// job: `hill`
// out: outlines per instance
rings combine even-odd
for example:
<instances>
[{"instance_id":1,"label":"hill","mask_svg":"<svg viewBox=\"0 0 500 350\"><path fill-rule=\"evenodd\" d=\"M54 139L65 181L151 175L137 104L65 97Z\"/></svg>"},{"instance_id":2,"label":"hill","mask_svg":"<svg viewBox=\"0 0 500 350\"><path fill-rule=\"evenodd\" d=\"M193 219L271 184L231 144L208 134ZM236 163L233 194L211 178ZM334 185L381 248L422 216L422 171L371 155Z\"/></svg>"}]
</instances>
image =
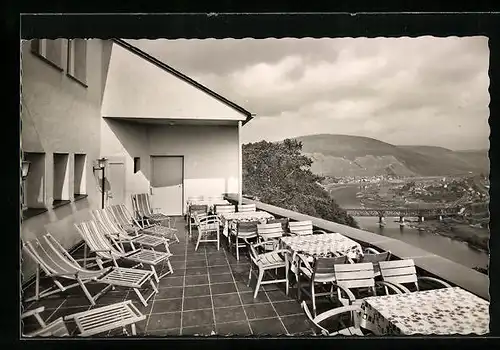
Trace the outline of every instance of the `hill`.
<instances>
[{"instance_id":1,"label":"hill","mask_svg":"<svg viewBox=\"0 0 500 350\"><path fill-rule=\"evenodd\" d=\"M401 176L434 176L466 174L470 172L475 173L489 173L489 159L486 151L453 151L445 148L429 146L397 146L367 137L344 135L320 134L297 137L296 139L303 143L302 152L313 159L313 164L311 169L314 173L331 176L371 176L387 174Z\"/></svg>"}]
</instances>

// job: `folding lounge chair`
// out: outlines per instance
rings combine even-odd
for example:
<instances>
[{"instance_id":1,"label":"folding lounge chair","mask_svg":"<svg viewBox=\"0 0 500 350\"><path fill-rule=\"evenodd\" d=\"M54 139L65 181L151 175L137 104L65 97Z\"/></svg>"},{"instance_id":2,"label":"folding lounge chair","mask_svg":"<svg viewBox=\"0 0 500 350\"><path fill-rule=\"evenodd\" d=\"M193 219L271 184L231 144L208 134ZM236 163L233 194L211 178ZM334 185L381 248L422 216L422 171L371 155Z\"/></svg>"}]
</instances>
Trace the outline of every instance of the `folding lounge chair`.
<instances>
[{"instance_id":1,"label":"folding lounge chair","mask_svg":"<svg viewBox=\"0 0 500 350\"><path fill-rule=\"evenodd\" d=\"M92 306L94 306L97 299L111 288L118 286L129 288L133 288L143 305L147 307L147 300L158 291L152 280L153 276L153 272L144 270L116 267L101 268L100 270L94 271L82 268L77 262L50 234L46 234L41 240L37 239L24 243L23 249L37 264L35 287L35 296L26 299L27 302L39 299L56 293L63 292L73 287L80 286ZM54 286L40 292L39 288L40 276L40 268L54 282ZM106 287L94 296L91 295L85 284L89 282L108 284ZM146 300L142 295L139 290L148 281L153 289L153 292ZM64 286L61 282L63 279L76 281L77 282Z\"/></svg>"},{"instance_id":2,"label":"folding lounge chair","mask_svg":"<svg viewBox=\"0 0 500 350\"><path fill-rule=\"evenodd\" d=\"M149 265L156 281L159 282L159 279L169 274L174 273L169 258L172 253L158 252L153 250L137 249L127 252L121 250L118 243L111 237L106 237L101 225L94 221L89 221L74 225L86 242L85 251L85 256L89 247L91 252L96 254L96 263L101 267L105 263L112 261L114 265L118 267L116 259L123 259L138 263L134 267L141 265ZM166 261L170 270L158 277L155 267Z\"/></svg>"},{"instance_id":3,"label":"folding lounge chair","mask_svg":"<svg viewBox=\"0 0 500 350\"><path fill-rule=\"evenodd\" d=\"M111 236L121 243L129 243L131 247L134 251L135 249L134 243L142 247L146 247L153 249L161 245L165 247L167 253L170 253L167 239L157 236L146 234L141 234L137 233L133 234L129 234L118 225L113 218L104 210L98 209L92 211L92 215L96 221L100 223L105 230L107 234ZM121 249L124 249L123 244Z\"/></svg>"},{"instance_id":4,"label":"folding lounge chair","mask_svg":"<svg viewBox=\"0 0 500 350\"><path fill-rule=\"evenodd\" d=\"M143 320L147 317L141 314L131 301L127 301L121 302L106 306L73 314L59 318L47 325L39 314L44 311L45 307L40 307L36 309L26 312L21 315L22 320L30 316L34 316L40 325L40 329L24 335L26 337L41 337L52 336L59 337L70 336L64 320L74 320L77 326L78 336L91 336L112 330L118 328L122 328L124 333L128 335L126 327L130 325L132 335L136 335L136 323Z\"/></svg>"},{"instance_id":5,"label":"folding lounge chair","mask_svg":"<svg viewBox=\"0 0 500 350\"><path fill-rule=\"evenodd\" d=\"M144 233L159 235L168 235L168 238L180 242L176 234L177 230L175 227L175 218L173 225L170 217L162 213L154 213L150 203L150 197L147 193L140 194L132 194L132 202L134 211L137 217L143 226ZM167 226L163 225L167 221Z\"/></svg>"}]
</instances>

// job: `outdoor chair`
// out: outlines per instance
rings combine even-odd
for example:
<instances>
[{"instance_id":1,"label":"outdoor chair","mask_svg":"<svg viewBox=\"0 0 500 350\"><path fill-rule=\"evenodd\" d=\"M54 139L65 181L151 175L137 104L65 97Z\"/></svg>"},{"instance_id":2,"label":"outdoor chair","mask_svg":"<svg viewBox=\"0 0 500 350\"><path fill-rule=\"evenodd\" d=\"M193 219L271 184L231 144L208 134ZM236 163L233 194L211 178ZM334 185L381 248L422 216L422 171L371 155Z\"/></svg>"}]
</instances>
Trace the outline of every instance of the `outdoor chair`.
<instances>
[{"instance_id":1,"label":"outdoor chair","mask_svg":"<svg viewBox=\"0 0 500 350\"><path fill-rule=\"evenodd\" d=\"M334 285L337 289L338 299L340 303L345 306L350 305L361 305L363 298L357 299L352 290L356 291L359 296L363 290L368 291L369 296L377 296L376 287L384 287L387 295L389 288L397 294L402 294L400 290L393 283L386 281L375 281L375 275L374 268L372 263L355 263L353 264L346 264L334 265ZM343 297L344 294L346 298Z\"/></svg>"},{"instance_id":2,"label":"outdoor chair","mask_svg":"<svg viewBox=\"0 0 500 350\"><path fill-rule=\"evenodd\" d=\"M313 226L311 221L295 221L297 222L290 221L289 224L289 230L292 235L312 235L313 233Z\"/></svg>"},{"instance_id":3,"label":"outdoor chair","mask_svg":"<svg viewBox=\"0 0 500 350\"><path fill-rule=\"evenodd\" d=\"M300 302L302 293L306 294L312 301L313 316L314 314L316 316L316 297L330 296L331 299L334 294L334 286L335 276L334 265L339 264L345 264L349 262L346 256L338 256L330 258L314 258L312 265L308 262L306 257L300 254L297 254L298 262L298 271L296 272L297 292L297 297ZM329 292L318 292L315 286L317 284L325 285L329 284L331 288ZM310 288L304 288L302 284L302 279L306 279L306 285Z\"/></svg>"},{"instance_id":4,"label":"outdoor chair","mask_svg":"<svg viewBox=\"0 0 500 350\"><path fill-rule=\"evenodd\" d=\"M236 212L235 211L235 206L233 205L215 205L214 208L215 214L232 213Z\"/></svg>"},{"instance_id":5,"label":"outdoor chair","mask_svg":"<svg viewBox=\"0 0 500 350\"><path fill-rule=\"evenodd\" d=\"M417 276L414 260L412 259L407 259L403 260L383 261L379 262L379 263L382 280L396 286L399 289L404 293L412 293L405 285L409 284L414 286L416 291L421 290L419 283L421 281L426 281L433 282L445 288L451 288L452 286L446 282L436 278L423 276Z\"/></svg>"},{"instance_id":6,"label":"outdoor chair","mask_svg":"<svg viewBox=\"0 0 500 350\"><path fill-rule=\"evenodd\" d=\"M190 205L188 211L189 238L190 237L192 237L192 227L195 223L194 213L201 214L208 214L208 205Z\"/></svg>"},{"instance_id":7,"label":"outdoor chair","mask_svg":"<svg viewBox=\"0 0 500 350\"><path fill-rule=\"evenodd\" d=\"M229 244L230 250L234 246L236 251L236 257L239 262L239 249L247 247L252 242L248 241L257 238L257 221L252 222L238 222L235 230L231 230L231 234L229 236ZM232 244L232 235L234 238L234 245Z\"/></svg>"},{"instance_id":8,"label":"outdoor chair","mask_svg":"<svg viewBox=\"0 0 500 350\"><path fill-rule=\"evenodd\" d=\"M109 215L108 212L102 209L92 210L91 213L95 221L101 224L107 235L112 236L121 246L123 251L125 251L123 243L129 244L133 251L136 249L134 244L138 244L141 248L146 247L152 249L156 248L162 245L164 246L167 253L170 253L167 239L158 236L139 233L130 234L126 231L122 229L112 216Z\"/></svg>"},{"instance_id":9,"label":"outdoor chair","mask_svg":"<svg viewBox=\"0 0 500 350\"><path fill-rule=\"evenodd\" d=\"M267 224L271 224L280 223L282 228L283 235L289 235L288 227L289 223L289 219L287 218L278 218L280 219L275 218L271 218L267 220Z\"/></svg>"},{"instance_id":10,"label":"outdoor chair","mask_svg":"<svg viewBox=\"0 0 500 350\"><path fill-rule=\"evenodd\" d=\"M26 312L21 315L21 320L34 315L40 326L39 330L22 335L26 337L64 337L70 335L64 321L73 320L77 324L78 336L82 337L95 335L119 328L122 328L124 334L129 335L126 327L130 325L132 335L136 335L136 323L143 320L147 317L142 314L130 300L69 315L64 317L60 317L49 324L44 322L40 315L45 309L43 306Z\"/></svg>"},{"instance_id":11,"label":"outdoor chair","mask_svg":"<svg viewBox=\"0 0 500 350\"><path fill-rule=\"evenodd\" d=\"M270 251L274 250L278 248L279 240L283 235L284 233L282 228L282 224L278 222L278 223L257 224L257 231L258 237L260 242L264 242L263 247L265 250Z\"/></svg>"},{"instance_id":12,"label":"outdoor chair","mask_svg":"<svg viewBox=\"0 0 500 350\"><path fill-rule=\"evenodd\" d=\"M166 223L170 229L173 224L175 227L175 222L172 224L169 216L159 211L161 208L152 208L150 197L149 193L141 193L139 194L133 194L131 195L133 206L137 216L141 221L145 220L153 223L162 224Z\"/></svg>"},{"instance_id":13,"label":"outdoor chair","mask_svg":"<svg viewBox=\"0 0 500 350\"><path fill-rule=\"evenodd\" d=\"M265 284L286 283L286 294L288 295L289 288L288 271L289 271L287 250L283 249L270 252L258 253L257 249L266 243L264 242L249 245L251 262L250 266L248 286L250 286L253 268L255 266L258 272L257 282L254 293L254 297L256 299L260 286ZM281 268L285 268L285 279L280 279L271 275L270 270L276 270ZM274 279L264 281L263 278L266 272Z\"/></svg>"},{"instance_id":14,"label":"outdoor chair","mask_svg":"<svg viewBox=\"0 0 500 350\"><path fill-rule=\"evenodd\" d=\"M339 307L326 311L314 317L311 314L304 300L301 305L308 319L315 326L315 332L325 336L335 336L340 335L349 336L353 335L358 336L364 336L360 326L361 316L362 309L359 306L353 305ZM321 323L327 323L333 319L338 319L339 321L345 328L339 330L331 331L327 330ZM353 325L346 328L339 316L347 313L351 314L350 315L351 322Z\"/></svg>"},{"instance_id":15,"label":"outdoor chair","mask_svg":"<svg viewBox=\"0 0 500 350\"><path fill-rule=\"evenodd\" d=\"M89 270L81 267L75 259L48 233L40 239L35 239L23 244L23 249L36 263L35 295L25 300L27 302L40 299L53 294L67 291L69 289L79 286L83 291L92 306L96 305L96 300L110 289L118 286L128 288L132 288L138 296L143 305L147 307L147 300L158 291L152 280L153 276L153 272L144 270L115 267L102 268L99 270ZM40 292L40 268L44 272L46 276L52 279L54 286ZM89 282L106 284L106 287L96 294L92 296L86 286ZM146 300L139 291L148 281L153 289L153 293ZM77 282L64 286L61 282L61 280L71 280Z\"/></svg>"},{"instance_id":16,"label":"outdoor chair","mask_svg":"<svg viewBox=\"0 0 500 350\"><path fill-rule=\"evenodd\" d=\"M148 265L150 268L157 283L165 276L174 272L169 259L173 254L165 252L159 252L154 250L136 249L126 252L120 249L120 246L112 236L106 236L102 225L94 221L89 221L74 225L75 226L85 242L85 255L84 259L88 259L87 252L90 248L90 253L94 253L97 257L93 258L101 269L105 263L111 262L114 266L118 267L117 260L121 259L136 263L133 267ZM169 270L159 277L155 267L162 266L165 261Z\"/></svg>"},{"instance_id":17,"label":"outdoor chair","mask_svg":"<svg viewBox=\"0 0 500 350\"><path fill-rule=\"evenodd\" d=\"M364 251L364 255L356 262L363 263L373 263L374 267L375 276L378 277L382 274L380 274L380 269L379 262L384 261L389 261L391 256L391 252L390 251L380 252L376 250L373 248L366 248Z\"/></svg>"},{"instance_id":18,"label":"outdoor chair","mask_svg":"<svg viewBox=\"0 0 500 350\"><path fill-rule=\"evenodd\" d=\"M188 204L191 204L192 202L196 202L203 201L204 200L204 196L200 195L196 195L198 196L189 196L187 200Z\"/></svg>"},{"instance_id":19,"label":"outdoor chair","mask_svg":"<svg viewBox=\"0 0 500 350\"><path fill-rule=\"evenodd\" d=\"M242 204L237 206L237 211L240 212L255 212L257 209L255 204Z\"/></svg>"},{"instance_id":20,"label":"outdoor chair","mask_svg":"<svg viewBox=\"0 0 500 350\"><path fill-rule=\"evenodd\" d=\"M217 251L220 247L220 222L219 218L215 215L206 215L201 216L196 213L194 214L195 222L197 227L198 235L197 242L195 248L196 252L200 243L213 242L217 242ZM216 238L211 238L209 237L215 234Z\"/></svg>"}]
</instances>

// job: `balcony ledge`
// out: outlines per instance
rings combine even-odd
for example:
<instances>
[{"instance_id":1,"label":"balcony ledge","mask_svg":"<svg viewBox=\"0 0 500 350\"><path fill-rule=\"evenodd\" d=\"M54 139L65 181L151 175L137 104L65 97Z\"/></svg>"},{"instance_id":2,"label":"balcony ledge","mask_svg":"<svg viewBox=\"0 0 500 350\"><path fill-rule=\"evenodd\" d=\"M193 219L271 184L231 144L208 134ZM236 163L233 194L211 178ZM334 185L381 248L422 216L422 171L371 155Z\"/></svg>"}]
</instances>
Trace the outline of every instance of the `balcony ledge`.
<instances>
[{"instance_id":1,"label":"balcony ledge","mask_svg":"<svg viewBox=\"0 0 500 350\"><path fill-rule=\"evenodd\" d=\"M280 217L286 217L296 221L310 220L316 228L331 232L337 232L350 238L365 246L391 251L392 255L400 259L413 259L418 268L437 278L447 281L487 300L490 300L489 291L489 280L488 276L479 272L432 253L426 251L401 241L344 225L299 213L246 198L242 199L243 204L255 204L257 209L265 211ZM224 197L231 202L238 202L238 194L228 194Z\"/></svg>"}]
</instances>

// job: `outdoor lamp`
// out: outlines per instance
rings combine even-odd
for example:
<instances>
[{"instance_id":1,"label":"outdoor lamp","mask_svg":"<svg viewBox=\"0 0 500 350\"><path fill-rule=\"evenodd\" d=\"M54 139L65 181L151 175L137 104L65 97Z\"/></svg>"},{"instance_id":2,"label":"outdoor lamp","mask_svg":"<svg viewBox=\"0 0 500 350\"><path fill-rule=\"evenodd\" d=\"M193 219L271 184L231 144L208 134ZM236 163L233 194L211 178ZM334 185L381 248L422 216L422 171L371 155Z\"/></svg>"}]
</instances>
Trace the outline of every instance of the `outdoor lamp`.
<instances>
[{"instance_id":1,"label":"outdoor lamp","mask_svg":"<svg viewBox=\"0 0 500 350\"><path fill-rule=\"evenodd\" d=\"M103 157L104 158L97 159L96 162L97 166L94 166L94 170L101 170L106 167L107 163L107 159Z\"/></svg>"},{"instance_id":2,"label":"outdoor lamp","mask_svg":"<svg viewBox=\"0 0 500 350\"><path fill-rule=\"evenodd\" d=\"M31 162L27 161L22 161L22 177L23 181L28 175L30 167Z\"/></svg>"},{"instance_id":3,"label":"outdoor lamp","mask_svg":"<svg viewBox=\"0 0 500 350\"><path fill-rule=\"evenodd\" d=\"M94 166L93 170L102 170L102 178L101 191L102 195L101 202L101 208L104 209L105 201L105 168L107 164L107 159L103 157L104 158L97 159L96 162L97 166Z\"/></svg>"}]
</instances>

